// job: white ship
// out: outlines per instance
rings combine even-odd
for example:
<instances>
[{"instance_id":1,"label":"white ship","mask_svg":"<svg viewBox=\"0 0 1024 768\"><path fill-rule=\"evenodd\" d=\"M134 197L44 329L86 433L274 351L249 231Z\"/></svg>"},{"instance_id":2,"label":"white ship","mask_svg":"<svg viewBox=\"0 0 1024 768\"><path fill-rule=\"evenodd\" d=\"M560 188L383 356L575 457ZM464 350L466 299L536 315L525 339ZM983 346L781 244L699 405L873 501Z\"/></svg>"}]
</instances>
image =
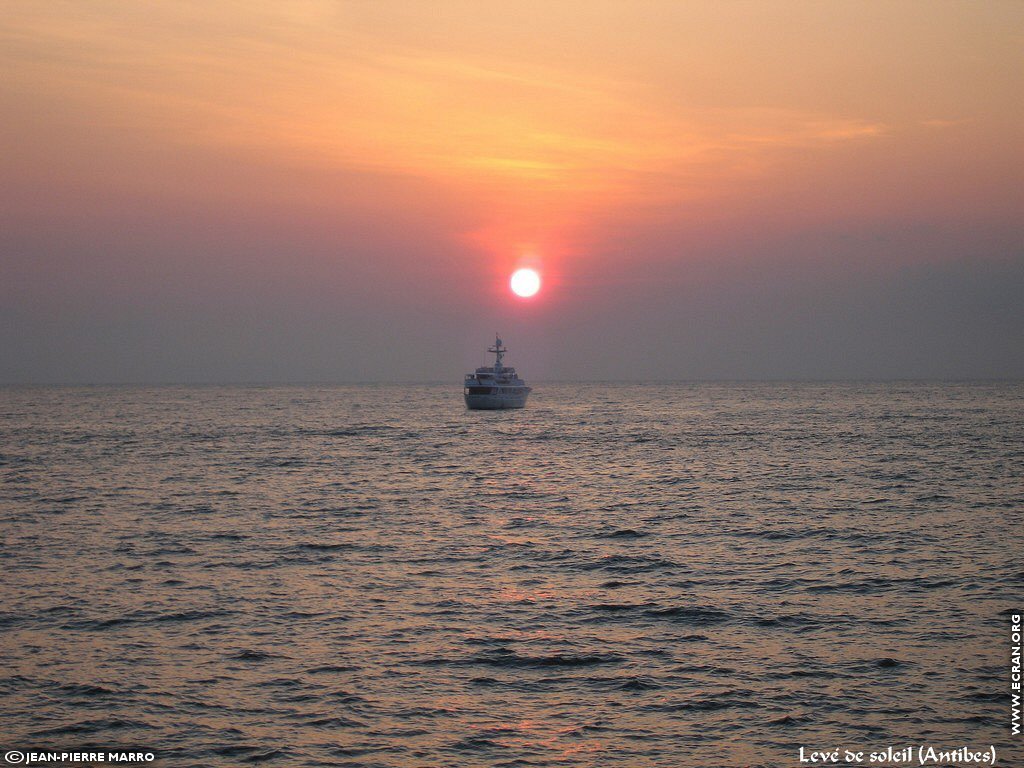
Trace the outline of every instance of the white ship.
<instances>
[{"instance_id":1,"label":"white ship","mask_svg":"<svg viewBox=\"0 0 1024 768\"><path fill-rule=\"evenodd\" d=\"M468 409L498 409L523 408L531 389L517 374L514 368L503 366L502 361L507 349L502 346L502 340L496 336L496 344L487 351L494 353L496 357L493 367L480 367L472 374L467 374L464 381L464 397Z\"/></svg>"}]
</instances>

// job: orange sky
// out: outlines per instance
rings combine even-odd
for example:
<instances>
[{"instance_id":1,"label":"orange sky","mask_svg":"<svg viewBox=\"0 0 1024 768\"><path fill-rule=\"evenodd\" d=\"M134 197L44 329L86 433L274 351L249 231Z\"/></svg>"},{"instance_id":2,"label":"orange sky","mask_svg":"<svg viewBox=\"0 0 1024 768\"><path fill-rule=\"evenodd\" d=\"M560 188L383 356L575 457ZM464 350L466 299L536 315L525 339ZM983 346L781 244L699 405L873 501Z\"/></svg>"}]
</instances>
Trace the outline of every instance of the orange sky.
<instances>
[{"instance_id":1,"label":"orange sky","mask_svg":"<svg viewBox=\"0 0 1024 768\"><path fill-rule=\"evenodd\" d=\"M749 243L818 233L910 229L930 222L964 241L980 228L1013 231L1022 214L1024 4L1017 2L584 2L201 2L7 1L0 19L0 92L4 221L23 234L5 255L10 279L44 293L45 261L62 264L105 258L33 242L36 233L67 228L66 241L86 235L95 254L130 221L138 257L170 283L205 248L204 283L241 267L279 277L297 263L320 276L361 275L385 294L393 288L366 260L334 247L338 240L369 239L389 263L429 284L432 275L460 275L459 298L487 293L524 258L548 271L552 290L627 271L670 270L672 264L756 259ZM253 255L247 216L281 237L309 245L296 256ZM864 262L892 260L892 253L866 248ZM179 239L178 248L158 247L161 231ZM295 292L324 290L298 281ZM998 248L985 257L1007 258Z\"/></svg>"}]
</instances>

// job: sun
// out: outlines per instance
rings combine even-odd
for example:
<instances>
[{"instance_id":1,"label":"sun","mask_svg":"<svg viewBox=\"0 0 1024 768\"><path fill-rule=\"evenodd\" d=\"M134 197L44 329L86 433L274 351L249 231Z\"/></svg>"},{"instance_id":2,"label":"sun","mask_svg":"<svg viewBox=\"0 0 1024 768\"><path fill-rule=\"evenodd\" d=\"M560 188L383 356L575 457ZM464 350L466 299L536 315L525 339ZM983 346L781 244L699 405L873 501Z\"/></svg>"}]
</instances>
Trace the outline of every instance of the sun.
<instances>
[{"instance_id":1,"label":"sun","mask_svg":"<svg viewBox=\"0 0 1024 768\"><path fill-rule=\"evenodd\" d=\"M539 274L533 269L524 268L516 271L512 274L510 281L511 290L517 295L525 298L534 296L539 291L541 284L541 280Z\"/></svg>"}]
</instances>

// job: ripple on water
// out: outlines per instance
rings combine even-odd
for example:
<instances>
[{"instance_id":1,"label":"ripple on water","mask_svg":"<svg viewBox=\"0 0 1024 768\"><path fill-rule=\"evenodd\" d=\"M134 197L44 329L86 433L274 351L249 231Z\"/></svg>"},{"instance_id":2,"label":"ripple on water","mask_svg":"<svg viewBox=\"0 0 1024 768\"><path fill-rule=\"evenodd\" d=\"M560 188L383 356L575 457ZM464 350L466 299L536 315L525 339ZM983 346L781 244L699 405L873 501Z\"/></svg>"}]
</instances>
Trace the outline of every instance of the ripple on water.
<instances>
[{"instance_id":1,"label":"ripple on water","mask_svg":"<svg viewBox=\"0 0 1024 768\"><path fill-rule=\"evenodd\" d=\"M526 410L506 413L467 412L450 386L0 389L0 515L5 523L0 712L12 743L147 745L174 766L359 766L743 768L789 764L798 745L994 744L1007 765L1024 762L1005 730L1006 629L1022 585L1019 471L1024 442L1024 385L907 383L797 384L572 385L571 399L539 384Z\"/></svg>"}]
</instances>

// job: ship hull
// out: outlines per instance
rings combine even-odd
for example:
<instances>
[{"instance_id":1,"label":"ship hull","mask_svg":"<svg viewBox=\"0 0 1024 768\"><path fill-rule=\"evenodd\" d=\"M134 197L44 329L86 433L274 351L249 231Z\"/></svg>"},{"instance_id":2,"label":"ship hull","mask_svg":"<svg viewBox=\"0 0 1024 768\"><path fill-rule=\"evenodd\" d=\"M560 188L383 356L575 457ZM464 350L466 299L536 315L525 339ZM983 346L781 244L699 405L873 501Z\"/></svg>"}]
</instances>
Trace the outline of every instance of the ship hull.
<instances>
[{"instance_id":1,"label":"ship hull","mask_svg":"<svg viewBox=\"0 0 1024 768\"><path fill-rule=\"evenodd\" d=\"M472 394L466 393L464 397L467 408L471 410L489 410L512 409L520 409L525 407L529 390L521 393L495 394Z\"/></svg>"}]
</instances>

